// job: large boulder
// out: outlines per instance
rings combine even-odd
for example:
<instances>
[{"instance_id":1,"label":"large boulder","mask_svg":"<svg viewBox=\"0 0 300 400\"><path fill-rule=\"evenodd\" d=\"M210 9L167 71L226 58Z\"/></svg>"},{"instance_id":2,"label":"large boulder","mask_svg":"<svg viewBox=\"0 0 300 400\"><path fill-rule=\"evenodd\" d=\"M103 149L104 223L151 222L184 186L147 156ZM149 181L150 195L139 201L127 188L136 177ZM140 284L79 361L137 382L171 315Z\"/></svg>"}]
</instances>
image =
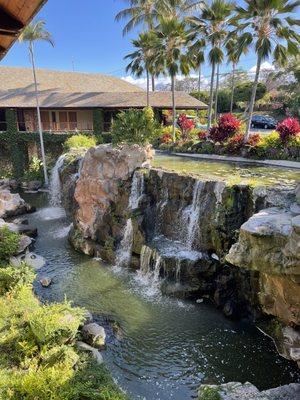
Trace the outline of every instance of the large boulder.
<instances>
[{"instance_id":1,"label":"large boulder","mask_svg":"<svg viewBox=\"0 0 300 400\"><path fill-rule=\"evenodd\" d=\"M76 248L88 254L100 256L109 261L114 261L117 244L121 241L129 210L129 200L131 189L131 182L134 171L138 168L147 166L153 155L152 147L143 147L136 145L127 145L114 147L110 145L101 145L87 151L82 161L78 178L75 183L74 196L76 207L73 211L74 228L70 235L70 240Z\"/></svg>"},{"instance_id":2,"label":"large boulder","mask_svg":"<svg viewBox=\"0 0 300 400\"><path fill-rule=\"evenodd\" d=\"M198 400L206 400L210 399L223 400L294 400L299 399L300 393L300 384L294 383L287 385L263 391L259 391L255 386L248 382L243 384L238 382L229 382L229 383L218 385L201 385L198 394Z\"/></svg>"},{"instance_id":3,"label":"large boulder","mask_svg":"<svg viewBox=\"0 0 300 400\"><path fill-rule=\"evenodd\" d=\"M18 193L12 193L7 189L0 189L0 218L6 218L23 214L30 211L31 207L22 199Z\"/></svg>"},{"instance_id":4,"label":"large boulder","mask_svg":"<svg viewBox=\"0 0 300 400\"><path fill-rule=\"evenodd\" d=\"M300 233L299 216L295 217L290 211L286 211L278 208L265 209L254 215L246 222L241 227L238 242L232 246L226 258L229 263L248 269L252 269L269 274L283 275L300 275Z\"/></svg>"},{"instance_id":5,"label":"large boulder","mask_svg":"<svg viewBox=\"0 0 300 400\"><path fill-rule=\"evenodd\" d=\"M292 324L296 325L300 324L300 246L300 230L299 217L289 210L284 210L280 208L265 209L254 215L245 223L241 227L238 242L232 246L226 259L229 263L245 269L259 271L259 298L263 311L267 314L277 317L286 324Z\"/></svg>"},{"instance_id":6,"label":"large boulder","mask_svg":"<svg viewBox=\"0 0 300 400\"><path fill-rule=\"evenodd\" d=\"M151 148L144 148L137 145L112 147L111 145L103 145L89 149L83 160L79 178L76 185L75 194L75 199L79 208L76 215L78 223L85 235L95 238L95 227L94 225L96 221L100 224L104 222L104 217L109 208L111 203L117 201L119 192L119 186L130 178L136 169L145 165L152 156Z\"/></svg>"}]
</instances>

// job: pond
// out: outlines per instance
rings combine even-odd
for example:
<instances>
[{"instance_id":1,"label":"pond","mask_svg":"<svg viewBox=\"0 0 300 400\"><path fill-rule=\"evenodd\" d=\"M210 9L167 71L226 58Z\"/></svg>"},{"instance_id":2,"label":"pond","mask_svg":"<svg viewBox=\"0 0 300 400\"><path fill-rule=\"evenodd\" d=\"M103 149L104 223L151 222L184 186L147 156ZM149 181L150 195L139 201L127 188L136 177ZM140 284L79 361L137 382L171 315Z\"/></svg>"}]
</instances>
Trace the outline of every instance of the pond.
<instances>
[{"instance_id":1,"label":"pond","mask_svg":"<svg viewBox=\"0 0 300 400\"><path fill-rule=\"evenodd\" d=\"M296 367L279 356L276 352L272 342L254 327L244 322L234 322L227 319L207 301L200 304L163 297L158 290L136 272L108 265L99 260L91 259L74 251L69 244L67 238L70 223L66 218L62 209L48 207L45 194L28 194L23 197L32 204L37 206L37 211L29 216L30 224L37 226L38 232L35 251L46 259L46 265L37 272L39 276L49 276L54 280L50 288L44 288L36 281L34 290L44 302L62 301L66 298L92 312L96 320L105 326L108 334L108 343L103 355L109 369L122 388L132 395L132 399L161 400L182 400L195 398L197 388L202 383L218 383L232 381L250 381L261 389L265 389L292 382L300 381L300 375Z\"/></svg>"},{"instance_id":2,"label":"pond","mask_svg":"<svg viewBox=\"0 0 300 400\"><path fill-rule=\"evenodd\" d=\"M236 184L241 183L255 186L262 185L294 186L300 179L300 169L267 166L256 164L248 164L242 163L217 161L196 159L180 156L169 155L157 153L152 163L153 167L158 167L167 170L196 175L201 179L222 180L228 182L228 184Z\"/></svg>"}]
</instances>

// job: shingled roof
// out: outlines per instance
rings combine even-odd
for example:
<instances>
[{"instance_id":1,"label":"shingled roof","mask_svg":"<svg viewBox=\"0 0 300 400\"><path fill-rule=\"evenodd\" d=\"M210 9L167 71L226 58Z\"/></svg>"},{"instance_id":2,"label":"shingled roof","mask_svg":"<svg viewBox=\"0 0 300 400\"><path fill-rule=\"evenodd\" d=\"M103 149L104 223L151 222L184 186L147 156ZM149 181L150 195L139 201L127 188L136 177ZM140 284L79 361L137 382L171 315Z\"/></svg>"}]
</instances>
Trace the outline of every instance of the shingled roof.
<instances>
[{"instance_id":1,"label":"shingled roof","mask_svg":"<svg viewBox=\"0 0 300 400\"><path fill-rule=\"evenodd\" d=\"M97 107L110 109L123 108L141 108L145 106L147 101L146 92L142 89L121 79L101 74L89 74L73 72L66 72L46 70L37 70L37 72L40 106L44 108L93 108ZM27 68L0 67L0 107L32 108L35 107L35 101L34 86L32 80L32 70ZM176 92L175 97L177 109L203 109L208 107L205 104L184 92ZM157 108L172 108L171 92L150 92L150 105Z\"/></svg>"},{"instance_id":2,"label":"shingled roof","mask_svg":"<svg viewBox=\"0 0 300 400\"><path fill-rule=\"evenodd\" d=\"M8 50L17 39L22 31L40 9L47 0L0 0L0 60L2 59Z\"/></svg>"}]
</instances>

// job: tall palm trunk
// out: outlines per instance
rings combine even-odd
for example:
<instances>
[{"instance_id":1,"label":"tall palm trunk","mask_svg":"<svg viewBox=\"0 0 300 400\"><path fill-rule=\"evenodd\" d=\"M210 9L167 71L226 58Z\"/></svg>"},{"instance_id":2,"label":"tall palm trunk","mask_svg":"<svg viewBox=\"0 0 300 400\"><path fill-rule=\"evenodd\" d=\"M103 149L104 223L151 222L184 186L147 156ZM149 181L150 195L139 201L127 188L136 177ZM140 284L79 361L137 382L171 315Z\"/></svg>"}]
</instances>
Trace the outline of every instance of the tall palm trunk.
<instances>
[{"instance_id":1,"label":"tall palm trunk","mask_svg":"<svg viewBox=\"0 0 300 400\"><path fill-rule=\"evenodd\" d=\"M248 114L248 118L246 131L245 138L245 142L247 142L250 134L251 124L251 122L253 114L254 106L255 102L256 94L258 83L262 59L260 55L258 55L256 70L255 79L253 84L253 88L250 101Z\"/></svg>"},{"instance_id":2,"label":"tall palm trunk","mask_svg":"<svg viewBox=\"0 0 300 400\"><path fill-rule=\"evenodd\" d=\"M147 83L147 107L149 107L150 103L149 99L150 85L149 72L147 69L146 73Z\"/></svg>"},{"instance_id":3,"label":"tall palm trunk","mask_svg":"<svg viewBox=\"0 0 300 400\"><path fill-rule=\"evenodd\" d=\"M176 112L175 95L175 77L173 74L171 77L172 101L172 118L173 130L172 128L173 142L177 141L176 140L176 131L175 127L176 123Z\"/></svg>"},{"instance_id":4,"label":"tall palm trunk","mask_svg":"<svg viewBox=\"0 0 300 400\"><path fill-rule=\"evenodd\" d=\"M154 93L155 89L155 78L153 74L151 76L151 84L152 90Z\"/></svg>"},{"instance_id":5,"label":"tall palm trunk","mask_svg":"<svg viewBox=\"0 0 300 400\"><path fill-rule=\"evenodd\" d=\"M234 112L233 111L234 96L235 86L235 68L236 66L234 62L232 65L232 79L231 96L230 109L230 113Z\"/></svg>"},{"instance_id":6,"label":"tall palm trunk","mask_svg":"<svg viewBox=\"0 0 300 400\"><path fill-rule=\"evenodd\" d=\"M30 42L29 47L30 56L31 60L33 74L35 90L36 105L37 111L38 127L40 139L41 151L43 166L45 186L48 186L49 183L47 171L45 154L42 127L40 110L38 92L37 82L36 75L35 66L34 53L33 44L34 43Z\"/></svg>"},{"instance_id":7,"label":"tall palm trunk","mask_svg":"<svg viewBox=\"0 0 300 400\"><path fill-rule=\"evenodd\" d=\"M214 82L215 68L215 64L213 61L212 66L211 76L210 89L210 96L208 113L208 117L207 130L209 130L211 126L212 119L213 105L213 96Z\"/></svg>"},{"instance_id":8,"label":"tall palm trunk","mask_svg":"<svg viewBox=\"0 0 300 400\"><path fill-rule=\"evenodd\" d=\"M217 120L218 112L218 102L219 86L219 68L220 64L218 62L217 67L217 77L216 84L215 99L215 103L214 118L215 122Z\"/></svg>"},{"instance_id":9,"label":"tall palm trunk","mask_svg":"<svg viewBox=\"0 0 300 400\"><path fill-rule=\"evenodd\" d=\"M199 64L198 79L198 100L200 100L201 84L201 63ZM198 116L200 119L200 108L198 111Z\"/></svg>"}]
</instances>

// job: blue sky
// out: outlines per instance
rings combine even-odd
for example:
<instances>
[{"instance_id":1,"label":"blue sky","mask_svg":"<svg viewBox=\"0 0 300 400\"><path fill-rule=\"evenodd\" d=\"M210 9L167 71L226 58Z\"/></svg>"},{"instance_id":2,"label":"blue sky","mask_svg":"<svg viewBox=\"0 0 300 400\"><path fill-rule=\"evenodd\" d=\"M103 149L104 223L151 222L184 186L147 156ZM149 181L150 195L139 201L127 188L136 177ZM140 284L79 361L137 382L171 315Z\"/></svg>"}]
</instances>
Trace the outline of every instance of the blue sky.
<instances>
[{"instance_id":1,"label":"blue sky","mask_svg":"<svg viewBox=\"0 0 300 400\"><path fill-rule=\"evenodd\" d=\"M39 13L36 18L45 20L47 29L52 33L55 43L54 48L45 43L38 43L36 47L37 67L64 70L72 70L72 62L74 62L75 70L83 72L100 72L121 77L125 76L124 68L126 64L123 58L131 49L130 40L136 36L136 31L125 37L122 36L123 22L115 23L114 18L117 12L126 6L126 1L122 0L49 0ZM17 66L30 66L26 45L17 42L5 58L1 61L0 65ZM255 65L255 57L254 53L250 53L241 60L242 67L247 70ZM209 75L209 68L207 64L203 69L204 76ZM228 71L231 67L225 64L221 68L222 72Z\"/></svg>"}]
</instances>

